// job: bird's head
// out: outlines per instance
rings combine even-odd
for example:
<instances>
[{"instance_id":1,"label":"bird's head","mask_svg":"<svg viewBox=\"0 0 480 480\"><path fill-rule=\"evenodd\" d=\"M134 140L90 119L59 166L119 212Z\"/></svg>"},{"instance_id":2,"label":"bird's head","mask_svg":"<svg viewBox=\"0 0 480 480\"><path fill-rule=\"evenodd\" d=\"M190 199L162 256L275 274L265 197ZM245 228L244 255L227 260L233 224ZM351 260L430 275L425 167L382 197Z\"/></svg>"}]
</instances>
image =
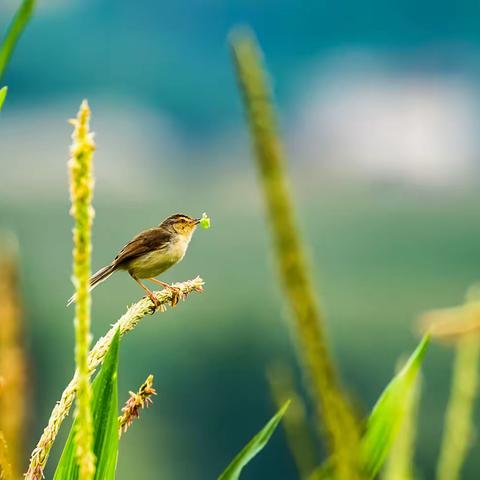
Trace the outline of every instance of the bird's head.
<instances>
[{"instance_id":1,"label":"bird's head","mask_svg":"<svg viewBox=\"0 0 480 480\"><path fill-rule=\"evenodd\" d=\"M190 237L198 224L200 223L200 219L196 219L183 214L176 214L171 216L170 216L163 221L160 226L174 233L182 235L186 237Z\"/></svg>"}]
</instances>

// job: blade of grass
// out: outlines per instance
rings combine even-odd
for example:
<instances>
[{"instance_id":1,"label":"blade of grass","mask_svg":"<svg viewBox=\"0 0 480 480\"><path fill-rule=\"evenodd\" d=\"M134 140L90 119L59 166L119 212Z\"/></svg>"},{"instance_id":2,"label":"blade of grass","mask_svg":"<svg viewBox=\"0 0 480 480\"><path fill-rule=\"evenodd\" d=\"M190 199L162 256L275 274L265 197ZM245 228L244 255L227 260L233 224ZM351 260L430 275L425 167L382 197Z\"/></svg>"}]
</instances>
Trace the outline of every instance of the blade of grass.
<instances>
[{"instance_id":1,"label":"blade of grass","mask_svg":"<svg viewBox=\"0 0 480 480\"><path fill-rule=\"evenodd\" d=\"M386 457L398 433L407 412L408 401L414 390L415 384L424 355L429 342L429 337L425 336L407 361L405 365L386 387L373 409L368 420L366 432L362 440L362 461L369 479L374 479L384 463Z\"/></svg>"},{"instance_id":2,"label":"blade of grass","mask_svg":"<svg viewBox=\"0 0 480 480\"><path fill-rule=\"evenodd\" d=\"M409 403L414 395L421 363L430 339L429 336L425 336L405 364L386 387L374 406L367 423L367 427L361 443L362 461L366 478L371 479L375 478L386 458L409 411ZM308 480L337 480L331 459L330 459L315 470Z\"/></svg>"},{"instance_id":3,"label":"blade of grass","mask_svg":"<svg viewBox=\"0 0 480 480\"><path fill-rule=\"evenodd\" d=\"M325 318L320 309L315 287L311 278L303 245L296 225L285 166L285 158L277 129L274 107L267 75L263 68L261 52L252 33L244 30L236 32L231 36L231 43L238 81L242 93L266 204L276 251L276 255L285 296L292 310L298 345L297 351L300 357L305 379L316 409L318 431L324 435L339 480L358 480L361 475L360 460L358 455L360 442L360 430L355 413L347 397L341 389L336 369L330 355L325 332Z\"/></svg>"},{"instance_id":4,"label":"blade of grass","mask_svg":"<svg viewBox=\"0 0 480 480\"><path fill-rule=\"evenodd\" d=\"M269 421L250 441L236 456L224 471L218 478L218 480L238 480L243 469L265 446L281 420L291 402L287 401Z\"/></svg>"},{"instance_id":5,"label":"blade of grass","mask_svg":"<svg viewBox=\"0 0 480 480\"><path fill-rule=\"evenodd\" d=\"M0 49L0 80L4 77L5 70L20 36L25 28L32 14L35 4L35 0L23 0L23 1L12 21L2 42Z\"/></svg>"},{"instance_id":6,"label":"blade of grass","mask_svg":"<svg viewBox=\"0 0 480 480\"><path fill-rule=\"evenodd\" d=\"M416 478L415 473L414 457L415 445L415 437L421 389L421 377L419 374L414 383L412 394L407 397L406 404L406 413L400 430L388 456L384 470L382 480L413 480Z\"/></svg>"},{"instance_id":7,"label":"blade of grass","mask_svg":"<svg viewBox=\"0 0 480 480\"><path fill-rule=\"evenodd\" d=\"M117 330L102 367L92 384L93 399L92 406L94 437L93 450L97 460L94 479L103 480L114 479L118 452L118 391L117 378L120 331ZM79 419L75 419L54 476L54 480L77 480L79 476L79 469L75 456L75 435Z\"/></svg>"},{"instance_id":8,"label":"blade of grass","mask_svg":"<svg viewBox=\"0 0 480 480\"><path fill-rule=\"evenodd\" d=\"M5 86L0 89L0 111L2 110L3 104L5 100L8 91L8 87L6 86Z\"/></svg>"}]
</instances>

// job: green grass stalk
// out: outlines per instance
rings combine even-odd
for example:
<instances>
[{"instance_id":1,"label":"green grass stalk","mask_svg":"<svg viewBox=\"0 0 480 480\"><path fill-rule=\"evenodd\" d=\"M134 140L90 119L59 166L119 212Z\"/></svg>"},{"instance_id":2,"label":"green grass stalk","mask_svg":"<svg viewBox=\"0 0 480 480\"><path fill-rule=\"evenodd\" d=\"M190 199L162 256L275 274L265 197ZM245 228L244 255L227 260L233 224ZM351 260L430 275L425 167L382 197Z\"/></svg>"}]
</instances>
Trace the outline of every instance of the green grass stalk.
<instances>
[{"instance_id":1,"label":"green grass stalk","mask_svg":"<svg viewBox=\"0 0 480 480\"><path fill-rule=\"evenodd\" d=\"M23 0L23 1L12 21L2 42L0 49L0 81L2 80L7 65L20 36L25 28L32 14L35 4L35 0Z\"/></svg>"},{"instance_id":2,"label":"green grass stalk","mask_svg":"<svg viewBox=\"0 0 480 480\"><path fill-rule=\"evenodd\" d=\"M459 340L456 346L451 391L446 413L444 431L437 469L437 480L459 480L460 472L468 451L474 431L473 420L473 411L478 385L478 364L480 357L480 343L477 335L471 335Z\"/></svg>"},{"instance_id":3,"label":"green grass stalk","mask_svg":"<svg viewBox=\"0 0 480 480\"><path fill-rule=\"evenodd\" d=\"M78 386L78 372L76 372L53 409L49 420L36 447L32 452L28 469L25 475L25 480L41 480L48 457L61 425L68 414L74 401ZM105 335L98 340L88 356L88 368L90 377L104 359L118 328L121 336L133 330L145 316L153 314L157 311L149 298L144 298L131 306L127 311L110 329ZM203 280L198 276L197 278L181 283L174 284L179 290L181 297L185 297L192 292L203 292ZM165 310L167 305L171 304L173 297L171 289L167 289L154 293L160 303L161 311Z\"/></svg>"},{"instance_id":4,"label":"green grass stalk","mask_svg":"<svg viewBox=\"0 0 480 480\"><path fill-rule=\"evenodd\" d=\"M294 315L298 351L310 391L315 404L320 430L324 431L338 480L355 480L360 477L359 456L360 433L357 420L346 396L342 393L335 368L331 359L324 330L324 317L321 312L308 268L304 250L296 224L285 169L285 159L277 131L276 121L270 88L262 65L260 52L253 35L245 32L238 32L231 37L233 54L238 79L246 110L271 227L284 291Z\"/></svg>"},{"instance_id":5,"label":"green grass stalk","mask_svg":"<svg viewBox=\"0 0 480 480\"><path fill-rule=\"evenodd\" d=\"M71 157L69 162L70 178L71 213L75 220L75 225L73 231L73 282L76 288L75 319L75 359L78 376L77 399L75 413L77 421L77 430L75 435L77 460L79 467L79 480L92 480L95 473L95 457L93 451L93 421L91 409L92 394L89 376L88 361L88 353L91 336L90 329L91 298L89 286L89 279L91 275L91 232L94 213L92 205L93 193L93 154L95 146L89 124L91 112L86 99L81 105L76 119L70 121L75 126L72 136Z\"/></svg>"},{"instance_id":6,"label":"green grass stalk","mask_svg":"<svg viewBox=\"0 0 480 480\"><path fill-rule=\"evenodd\" d=\"M296 390L292 371L286 364L277 364L270 367L267 371L267 378L270 388L271 395L277 409L284 405L289 399L291 402L290 406L286 413L282 422L282 426L285 432L287 444L297 469L299 480L307 480L317 465L316 456L316 449L308 427L307 409L302 397Z\"/></svg>"}]
</instances>

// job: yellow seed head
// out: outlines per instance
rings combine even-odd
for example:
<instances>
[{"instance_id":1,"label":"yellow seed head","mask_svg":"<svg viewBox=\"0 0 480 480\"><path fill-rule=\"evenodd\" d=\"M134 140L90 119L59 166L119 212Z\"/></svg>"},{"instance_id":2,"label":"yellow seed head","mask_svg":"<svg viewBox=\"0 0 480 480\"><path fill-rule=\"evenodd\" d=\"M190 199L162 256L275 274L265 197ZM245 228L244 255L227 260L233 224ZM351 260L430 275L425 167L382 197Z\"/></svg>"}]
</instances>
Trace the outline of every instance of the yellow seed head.
<instances>
[{"instance_id":1,"label":"yellow seed head","mask_svg":"<svg viewBox=\"0 0 480 480\"><path fill-rule=\"evenodd\" d=\"M92 480L95 472L95 458L93 452L93 423L91 409L92 392L89 378L88 355L90 340L90 303L89 280L91 273L91 231L94 213L92 205L93 191L93 172L92 163L95 146L89 125L90 115L90 109L85 99L81 105L76 119L69 121L75 127L72 135L71 156L69 162L70 180L71 214L75 220L75 225L73 231L73 281L76 288L75 331L75 355L78 377L77 404L75 414L78 421L76 434L77 456L81 480Z\"/></svg>"}]
</instances>

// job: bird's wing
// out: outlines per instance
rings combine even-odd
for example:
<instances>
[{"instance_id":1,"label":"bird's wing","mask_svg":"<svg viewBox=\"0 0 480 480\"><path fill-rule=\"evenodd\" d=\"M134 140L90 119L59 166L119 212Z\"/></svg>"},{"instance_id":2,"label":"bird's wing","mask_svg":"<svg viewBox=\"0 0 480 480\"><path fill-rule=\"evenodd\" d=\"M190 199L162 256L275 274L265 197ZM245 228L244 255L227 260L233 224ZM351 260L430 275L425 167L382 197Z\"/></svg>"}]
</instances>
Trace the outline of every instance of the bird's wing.
<instances>
[{"instance_id":1,"label":"bird's wing","mask_svg":"<svg viewBox=\"0 0 480 480\"><path fill-rule=\"evenodd\" d=\"M146 253L156 250L161 250L167 247L171 236L171 233L167 230L160 227L156 227L142 232L133 238L130 242L125 245L117 255L112 263L117 267L126 262L134 258L136 258Z\"/></svg>"}]
</instances>

